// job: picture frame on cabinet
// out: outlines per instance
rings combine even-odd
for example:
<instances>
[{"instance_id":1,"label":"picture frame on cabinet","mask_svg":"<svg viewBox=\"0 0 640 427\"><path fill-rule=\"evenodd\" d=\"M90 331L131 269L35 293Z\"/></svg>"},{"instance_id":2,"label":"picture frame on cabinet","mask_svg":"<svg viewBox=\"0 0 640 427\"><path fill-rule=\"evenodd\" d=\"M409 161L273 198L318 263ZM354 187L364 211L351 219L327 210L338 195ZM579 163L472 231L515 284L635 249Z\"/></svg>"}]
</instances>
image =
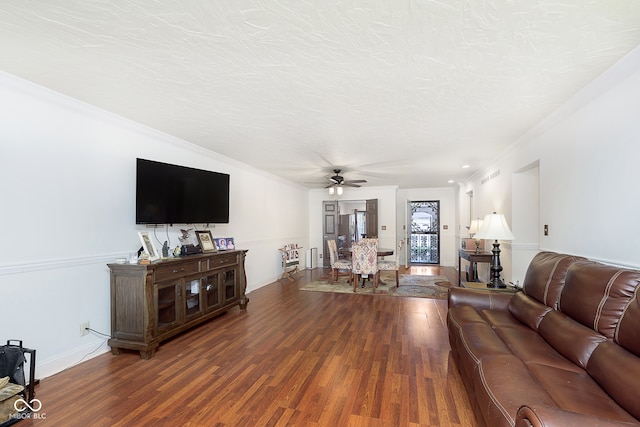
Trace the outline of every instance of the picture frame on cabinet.
<instances>
[{"instance_id":1,"label":"picture frame on cabinet","mask_svg":"<svg viewBox=\"0 0 640 427\"><path fill-rule=\"evenodd\" d=\"M227 242L226 238L217 238L216 241L217 245L220 250L227 250Z\"/></svg>"},{"instance_id":2,"label":"picture frame on cabinet","mask_svg":"<svg viewBox=\"0 0 640 427\"><path fill-rule=\"evenodd\" d=\"M148 231L143 231L142 232L138 232L139 238L142 245L143 249L149 257L150 261L158 260L160 257L158 252L155 247Z\"/></svg>"},{"instance_id":3,"label":"picture frame on cabinet","mask_svg":"<svg viewBox=\"0 0 640 427\"><path fill-rule=\"evenodd\" d=\"M217 252L218 248L217 247L216 242L213 238L210 230L196 230L195 232L201 249L203 253Z\"/></svg>"}]
</instances>

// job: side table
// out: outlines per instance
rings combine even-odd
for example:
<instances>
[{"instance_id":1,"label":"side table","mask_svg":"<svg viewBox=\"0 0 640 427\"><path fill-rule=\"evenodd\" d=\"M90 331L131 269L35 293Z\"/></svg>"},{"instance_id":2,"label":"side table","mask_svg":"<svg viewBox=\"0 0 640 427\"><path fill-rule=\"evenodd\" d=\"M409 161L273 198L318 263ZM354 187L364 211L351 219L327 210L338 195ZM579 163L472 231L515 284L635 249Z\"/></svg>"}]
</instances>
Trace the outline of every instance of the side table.
<instances>
[{"instance_id":1,"label":"side table","mask_svg":"<svg viewBox=\"0 0 640 427\"><path fill-rule=\"evenodd\" d=\"M461 259L467 260L470 264L470 275L469 280L477 282L477 268L476 264L479 262L491 264L492 252L482 252L468 251L460 248L458 259L458 285L461 286L462 281L461 276L462 272L461 265Z\"/></svg>"},{"instance_id":2,"label":"side table","mask_svg":"<svg viewBox=\"0 0 640 427\"><path fill-rule=\"evenodd\" d=\"M506 288L497 288L487 287L487 284L484 282L472 282L464 281L460 283L460 287L473 289L486 290L494 292L510 293L513 294L517 293L520 289L516 287L508 285Z\"/></svg>"}]
</instances>

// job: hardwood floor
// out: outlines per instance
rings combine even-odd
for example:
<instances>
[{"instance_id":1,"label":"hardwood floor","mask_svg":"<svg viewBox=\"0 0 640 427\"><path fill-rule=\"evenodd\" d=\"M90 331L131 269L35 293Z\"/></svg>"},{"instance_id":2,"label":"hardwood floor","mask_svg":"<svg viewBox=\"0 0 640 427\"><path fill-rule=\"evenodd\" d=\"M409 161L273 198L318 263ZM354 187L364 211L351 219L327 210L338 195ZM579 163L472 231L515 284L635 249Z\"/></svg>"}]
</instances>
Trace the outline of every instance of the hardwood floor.
<instances>
[{"instance_id":1,"label":"hardwood floor","mask_svg":"<svg viewBox=\"0 0 640 427\"><path fill-rule=\"evenodd\" d=\"M446 323L446 304L444 300L298 291L299 286L329 271L316 270L299 273L295 282L279 281L252 292L247 312L234 308L226 314L161 344L153 359L143 360L133 351L116 356L106 353L42 381L35 389L46 419L20 421L20 426L285 426L475 426L473 413L459 375L450 357ZM429 271L416 269L413 274L444 274L453 282L455 269L429 267Z\"/></svg>"}]
</instances>

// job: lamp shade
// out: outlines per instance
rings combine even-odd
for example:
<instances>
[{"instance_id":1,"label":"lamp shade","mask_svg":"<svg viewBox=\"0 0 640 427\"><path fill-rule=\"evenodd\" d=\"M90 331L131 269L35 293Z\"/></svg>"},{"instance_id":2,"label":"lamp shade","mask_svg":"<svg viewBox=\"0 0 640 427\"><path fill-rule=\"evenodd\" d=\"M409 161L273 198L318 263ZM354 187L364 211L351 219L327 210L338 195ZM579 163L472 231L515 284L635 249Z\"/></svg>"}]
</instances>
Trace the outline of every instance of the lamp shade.
<instances>
[{"instance_id":1,"label":"lamp shade","mask_svg":"<svg viewBox=\"0 0 640 427\"><path fill-rule=\"evenodd\" d=\"M470 225L469 228L469 232L470 234L474 234L478 232L481 227L483 223L483 221L478 218L479 219L472 220Z\"/></svg>"},{"instance_id":2,"label":"lamp shade","mask_svg":"<svg viewBox=\"0 0 640 427\"><path fill-rule=\"evenodd\" d=\"M514 240L515 238L508 225L506 219L503 214L498 214L494 212L494 213L486 215L480 228L473 238L480 239L505 240Z\"/></svg>"}]
</instances>

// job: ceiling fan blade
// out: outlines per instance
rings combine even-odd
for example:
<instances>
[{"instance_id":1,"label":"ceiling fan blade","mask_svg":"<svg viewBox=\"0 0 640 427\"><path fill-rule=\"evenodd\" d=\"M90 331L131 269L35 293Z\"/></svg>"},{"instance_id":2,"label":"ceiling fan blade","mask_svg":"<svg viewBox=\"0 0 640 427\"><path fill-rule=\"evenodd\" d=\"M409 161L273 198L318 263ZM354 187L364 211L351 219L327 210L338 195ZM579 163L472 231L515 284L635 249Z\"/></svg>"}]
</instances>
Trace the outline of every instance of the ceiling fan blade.
<instances>
[{"instance_id":1,"label":"ceiling fan blade","mask_svg":"<svg viewBox=\"0 0 640 427\"><path fill-rule=\"evenodd\" d=\"M360 180L350 180L344 182L346 183L366 183L367 181L363 179L358 179Z\"/></svg>"},{"instance_id":2,"label":"ceiling fan blade","mask_svg":"<svg viewBox=\"0 0 640 427\"><path fill-rule=\"evenodd\" d=\"M355 184L351 181L346 181L348 182L343 182L342 185L343 186L353 187L360 188L361 186L357 184Z\"/></svg>"}]
</instances>

